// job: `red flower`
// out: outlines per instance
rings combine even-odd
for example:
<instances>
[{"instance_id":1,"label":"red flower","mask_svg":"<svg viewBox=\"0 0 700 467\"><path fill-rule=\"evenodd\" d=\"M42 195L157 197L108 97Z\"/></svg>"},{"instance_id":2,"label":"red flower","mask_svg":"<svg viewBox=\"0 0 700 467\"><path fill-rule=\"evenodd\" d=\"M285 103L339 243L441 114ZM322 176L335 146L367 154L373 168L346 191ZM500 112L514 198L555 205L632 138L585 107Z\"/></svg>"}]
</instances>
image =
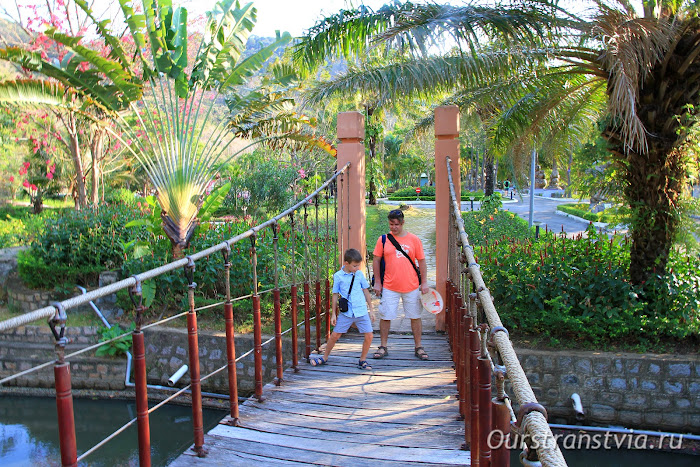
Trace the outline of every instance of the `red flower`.
<instances>
[{"instance_id":1,"label":"red flower","mask_svg":"<svg viewBox=\"0 0 700 467\"><path fill-rule=\"evenodd\" d=\"M47 179L53 179L54 176L53 173L47 173L46 176Z\"/></svg>"},{"instance_id":2,"label":"red flower","mask_svg":"<svg viewBox=\"0 0 700 467\"><path fill-rule=\"evenodd\" d=\"M29 188L30 184L29 184L28 180L25 179L23 183L23 185L25 188Z\"/></svg>"},{"instance_id":3,"label":"red flower","mask_svg":"<svg viewBox=\"0 0 700 467\"><path fill-rule=\"evenodd\" d=\"M490 220L494 220L493 216L489 216Z\"/></svg>"},{"instance_id":4,"label":"red flower","mask_svg":"<svg viewBox=\"0 0 700 467\"><path fill-rule=\"evenodd\" d=\"M14 177L12 176L10 176L9 179L10 182L14 182Z\"/></svg>"},{"instance_id":5,"label":"red flower","mask_svg":"<svg viewBox=\"0 0 700 467\"><path fill-rule=\"evenodd\" d=\"M38 190L37 189L37 186L33 184L31 184L30 189L34 191Z\"/></svg>"}]
</instances>

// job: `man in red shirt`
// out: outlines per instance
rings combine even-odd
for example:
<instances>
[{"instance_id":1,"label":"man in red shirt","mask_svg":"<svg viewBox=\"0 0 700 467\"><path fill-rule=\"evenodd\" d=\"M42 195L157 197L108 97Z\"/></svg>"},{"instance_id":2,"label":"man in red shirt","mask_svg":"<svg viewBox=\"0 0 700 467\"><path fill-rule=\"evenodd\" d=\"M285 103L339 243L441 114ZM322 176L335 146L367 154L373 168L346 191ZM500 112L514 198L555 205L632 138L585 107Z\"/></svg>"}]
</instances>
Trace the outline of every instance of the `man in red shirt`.
<instances>
[{"instance_id":1,"label":"man in red shirt","mask_svg":"<svg viewBox=\"0 0 700 467\"><path fill-rule=\"evenodd\" d=\"M416 235L403 230L404 220L404 213L400 210L391 210L388 215L389 228L390 232L383 241L382 237L378 238L374 251L373 270L375 274L374 291L381 298L378 310L380 319L380 346L373 356L377 360L388 355L387 341L392 319L396 319L400 299L403 303L405 316L411 320L411 327L415 343L415 355L422 360L427 360L428 356L421 344L422 322L420 318L422 307L420 295L428 292L428 287L426 282L427 272L425 257L421 240ZM383 280L379 274L382 257L385 263L385 270ZM394 241L398 244L403 252L396 248ZM417 270L420 272L421 284Z\"/></svg>"}]
</instances>

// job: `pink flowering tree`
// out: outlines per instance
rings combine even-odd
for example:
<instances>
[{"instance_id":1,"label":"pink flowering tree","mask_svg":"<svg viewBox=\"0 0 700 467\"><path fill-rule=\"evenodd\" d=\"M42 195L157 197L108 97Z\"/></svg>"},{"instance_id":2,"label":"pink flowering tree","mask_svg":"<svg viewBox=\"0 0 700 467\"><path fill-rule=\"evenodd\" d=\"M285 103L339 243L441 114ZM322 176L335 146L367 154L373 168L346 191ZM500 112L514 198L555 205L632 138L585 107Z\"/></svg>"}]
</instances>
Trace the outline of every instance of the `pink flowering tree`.
<instances>
[{"instance_id":1,"label":"pink flowering tree","mask_svg":"<svg viewBox=\"0 0 700 467\"><path fill-rule=\"evenodd\" d=\"M43 208L43 201L46 196L54 194L58 192L59 186L58 180L59 174L55 160L50 158L45 150L39 149L33 155L30 160L24 161L18 170L16 179L21 181L22 190L27 194L35 214L39 214Z\"/></svg>"}]
</instances>

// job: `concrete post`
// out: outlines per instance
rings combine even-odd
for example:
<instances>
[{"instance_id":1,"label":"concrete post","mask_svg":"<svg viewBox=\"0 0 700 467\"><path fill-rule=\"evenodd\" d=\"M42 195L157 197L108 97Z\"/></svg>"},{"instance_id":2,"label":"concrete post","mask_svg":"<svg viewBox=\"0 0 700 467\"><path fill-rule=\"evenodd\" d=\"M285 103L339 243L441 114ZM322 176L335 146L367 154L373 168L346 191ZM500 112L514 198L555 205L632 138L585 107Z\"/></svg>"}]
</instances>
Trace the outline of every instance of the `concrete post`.
<instances>
[{"instance_id":1,"label":"concrete post","mask_svg":"<svg viewBox=\"0 0 700 467\"><path fill-rule=\"evenodd\" d=\"M451 157L451 167L457 201L459 204L461 191L460 174L460 158L458 134L459 130L459 110L456 105L439 107L435 109L435 172L436 190L435 194L436 238L435 252L436 256L436 289L444 298L446 294L446 282L448 278L448 258L449 218L452 214L446 163L446 156ZM445 331L445 311L436 315L436 331Z\"/></svg>"},{"instance_id":2,"label":"concrete post","mask_svg":"<svg viewBox=\"0 0 700 467\"><path fill-rule=\"evenodd\" d=\"M337 168L341 168L350 162L350 166L343 176L343 181L338 180L337 200L338 212L337 226L338 230L338 252L341 266L343 251L349 248L354 248L361 252L362 257L366 258L365 224L366 220L365 199L365 150L363 140L365 135L364 126L364 115L356 111L339 113L337 119L337 134L340 141L337 152Z\"/></svg>"}]
</instances>

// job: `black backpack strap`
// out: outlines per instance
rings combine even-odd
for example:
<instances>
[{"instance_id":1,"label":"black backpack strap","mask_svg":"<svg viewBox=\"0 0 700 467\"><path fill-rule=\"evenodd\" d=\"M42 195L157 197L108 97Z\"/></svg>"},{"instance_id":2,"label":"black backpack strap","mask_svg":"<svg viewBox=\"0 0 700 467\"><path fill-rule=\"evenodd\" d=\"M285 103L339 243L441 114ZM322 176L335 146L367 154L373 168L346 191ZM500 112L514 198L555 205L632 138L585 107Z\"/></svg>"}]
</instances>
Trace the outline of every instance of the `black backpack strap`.
<instances>
[{"instance_id":1,"label":"black backpack strap","mask_svg":"<svg viewBox=\"0 0 700 467\"><path fill-rule=\"evenodd\" d=\"M419 270L416 266L414 262L406 252L402 249L400 245L393 236L394 235L388 234L387 236L396 249L402 253L409 261L410 263L413 267L418 277L419 283L420 285L422 282L422 278Z\"/></svg>"}]
</instances>

